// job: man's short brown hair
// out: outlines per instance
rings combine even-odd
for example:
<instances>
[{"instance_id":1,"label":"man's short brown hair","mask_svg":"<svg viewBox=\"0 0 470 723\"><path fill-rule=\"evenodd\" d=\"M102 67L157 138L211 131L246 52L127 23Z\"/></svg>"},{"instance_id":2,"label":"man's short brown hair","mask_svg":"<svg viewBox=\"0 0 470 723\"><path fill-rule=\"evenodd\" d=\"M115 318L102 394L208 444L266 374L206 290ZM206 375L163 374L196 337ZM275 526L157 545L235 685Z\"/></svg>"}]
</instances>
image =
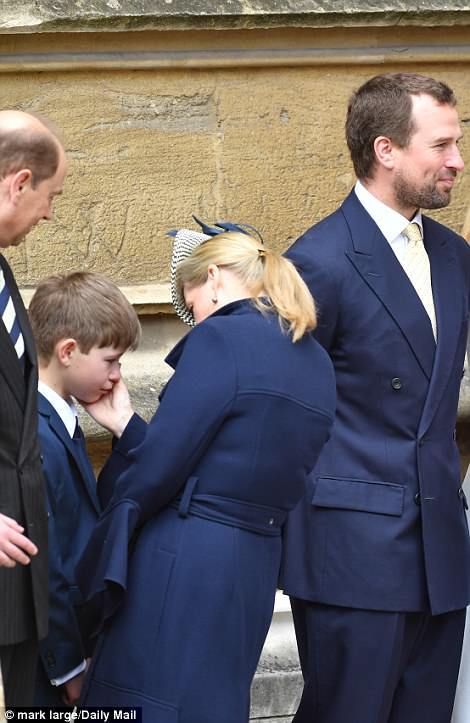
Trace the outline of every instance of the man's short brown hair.
<instances>
[{"instance_id":1,"label":"man's short brown hair","mask_svg":"<svg viewBox=\"0 0 470 723\"><path fill-rule=\"evenodd\" d=\"M400 148L406 148L415 129L412 117L412 95L429 95L440 104L456 105L456 100L452 90L444 83L429 77L411 73L391 73L374 76L354 92L349 102L346 123L346 138L357 179L372 178L376 159L374 147L375 138L385 136Z\"/></svg>"},{"instance_id":2,"label":"man's short brown hair","mask_svg":"<svg viewBox=\"0 0 470 723\"><path fill-rule=\"evenodd\" d=\"M116 284L102 275L92 272L75 272L69 275L54 275L40 282L31 300L29 307L29 315L40 360L47 362L51 359L55 346L60 339L71 338L76 340L82 353L87 354L95 346L100 348L109 346L124 350L135 349L140 341L141 329L136 312Z\"/></svg>"}]
</instances>

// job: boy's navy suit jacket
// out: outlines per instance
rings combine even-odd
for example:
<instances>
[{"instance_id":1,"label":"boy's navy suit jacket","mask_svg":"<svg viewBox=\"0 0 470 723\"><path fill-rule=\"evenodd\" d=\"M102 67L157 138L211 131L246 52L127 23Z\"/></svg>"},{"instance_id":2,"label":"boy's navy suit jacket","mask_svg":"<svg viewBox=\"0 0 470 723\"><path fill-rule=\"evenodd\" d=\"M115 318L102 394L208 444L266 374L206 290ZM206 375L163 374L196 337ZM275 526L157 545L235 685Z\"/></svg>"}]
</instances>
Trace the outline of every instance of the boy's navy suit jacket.
<instances>
[{"instance_id":1,"label":"boy's navy suit jacket","mask_svg":"<svg viewBox=\"0 0 470 723\"><path fill-rule=\"evenodd\" d=\"M49 517L48 523L49 535L49 623L48 636L39 644L42 667L48 679L58 678L72 670L83 661L85 654L75 609L82 603L81 595L75 583L75 565L97 521L100 510L95 475L80 440L71 438L61 419L51 404L42 394L38 392L39 434L44 474L46 479Z\"/></svg>"},{"instance_id":2,"label":"boy's navy suit jacket","mask_svg":"<svg viewBox=\"0 0 470 723\"><path fill-rule=\"evenodd\" d=\"M305 600L370 610L413 611L431 609L433 614L464 608L470 602L470 548L455 429L468 326L470 290L470 249L463 239L433 219L423 216L424 242L430 260L438 333L436 346L427 314L388 242L352 192L336 212L306 232L287 253L303 276L317 302L320 322L315 336L328 351L335 367L337 388L337 412L330 439L322 451L303 502L288 516L281 583L287 593Z\"/></svg>"},{"instance_id":3,"label":"boy's navy suit jacket","mask_svg":"<svg viewBox=\"0 0 470 723\"><path fill-rule=\"evenodd\" d=\"M56 410L42 394L38 393L38 406L39 418L38 429L44 475L46 479L48 504L49 562L49 618L48 635L40 644L40 662L38 673L35 705L63 705L59 689L50 684L50 680L59 678L73 670L90 654L91 644L86 633L91 624L81 607L83 602L82 596L76 583L75 570L77 562L97 522L101 509L98 493L101 475L96 479L83 440L72 439ZM115 445L106 465L108 472L107 486L112 489L113 471L121 468L120 459L142 438L146 425L138 415L134 415L122 436Z\"/></svg>"}]
</instances>

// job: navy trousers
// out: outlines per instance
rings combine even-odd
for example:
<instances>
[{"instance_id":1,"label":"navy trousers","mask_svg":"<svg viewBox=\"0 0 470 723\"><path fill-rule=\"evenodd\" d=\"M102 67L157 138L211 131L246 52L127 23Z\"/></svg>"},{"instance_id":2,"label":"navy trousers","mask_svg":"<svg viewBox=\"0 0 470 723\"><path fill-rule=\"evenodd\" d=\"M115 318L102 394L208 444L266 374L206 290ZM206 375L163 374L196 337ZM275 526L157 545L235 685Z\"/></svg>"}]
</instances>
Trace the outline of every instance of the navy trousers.
<instances>
[{"instance_id":1,"label":"navy trousers","mask_svg":"<svg viewBox=\"0 0 470 723\"><path fill-rule=\"evenodd\" d=\"M293 723L450 723L459 668L465 619L465 609L436 616L423 612L410 613L370 611L313 603L293 598L291 602L304 682L304 691Z\"/></svg>"}]
</instances>

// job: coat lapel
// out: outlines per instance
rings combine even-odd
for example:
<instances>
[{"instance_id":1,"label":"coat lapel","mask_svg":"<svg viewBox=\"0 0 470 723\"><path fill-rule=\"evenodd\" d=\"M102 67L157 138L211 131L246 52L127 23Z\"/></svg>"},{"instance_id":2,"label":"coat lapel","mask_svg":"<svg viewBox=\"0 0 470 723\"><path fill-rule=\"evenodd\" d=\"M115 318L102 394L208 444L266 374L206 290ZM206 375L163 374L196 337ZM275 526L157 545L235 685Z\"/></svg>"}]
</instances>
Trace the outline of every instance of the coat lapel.
<instances>
[{"instance_id":1,"label":"coat lapel","mask_svg":"<svg viewBox=\"0 0 470 723\"><path fill-rule=\"evenodd\" d=\"M0 261L15 309L17 317L25 343L24 370L19 363L8 333L2 325L3 339L7 339L9 344L4 343L6 359L10 376L10 385L15 395L19 400L24 410L22 435L18 458L20 464L27 458L34 455L37 444L37 360L34 340L27 313L14 277L9 266L4 258L0 253Z\"/></svg>"},{"instance_id":2,"label":"coat lapel","mask_svg":"<svg viewBox=\"0 0 470 723\"><path fill-rule=\"evenodd\" d=\"M25 409L26 397L25 377L9 335L4 325L0 319L0 372L4 377L12 392L22 409ZM16 283L9 267L4 257L0 254L0 265L2 269L11 295L16 308L17 294L19 294ZM21 299L20 300L20 306L24 308ZM26 320L26 324L29 330L29 324Z\"/></svg>"},{"instance_id":3,"label":"coat lapel","mask_svg":"<svg viewBox=\"0 0 470 723\"><path fill-rule=\"evenodd\" d=\"M78 451L65 426L54 408L42 394L38 393L38 410L41 415L47 418L49 427L60 440L74 460L80 472L84 485L97 512L100 513L100 507L97 494L95 477L92 470L91 465L85 465Z\"/></svg>"},{"instance_id":4,"label":"coat lapel","mask_svg":"<svg viewBox=\"0 0 470 723\"><path fill-rule=\"evenodd\" d=\"M352 250L345 253L359 273L387 310L402 332L412 352L427 378L431 378L436 347L429 318L413 287L390 246L375 223L359 202L353 191L341 207L349 228L352 240Z\"/></svg>"},{"instance_id":5,"label":"coat lapel","mask_svg":"<svg viewBox=\"0 0 470 723\"><path fill-rule=\"evenodd\" d=\"M435 362L429 392L423 412L420 427L420 434L424 434L428 428L433 418L448 382L449 376L454 365L456 348L461 331L463 321L467 312L463 305L462 289L458 279L457 257L451 243L437 224L433 224L431 220L423 216L424 238L425 244L430 260L434 302L436 311L437 329L437 345Z\"/></svg>"}]
</instances>

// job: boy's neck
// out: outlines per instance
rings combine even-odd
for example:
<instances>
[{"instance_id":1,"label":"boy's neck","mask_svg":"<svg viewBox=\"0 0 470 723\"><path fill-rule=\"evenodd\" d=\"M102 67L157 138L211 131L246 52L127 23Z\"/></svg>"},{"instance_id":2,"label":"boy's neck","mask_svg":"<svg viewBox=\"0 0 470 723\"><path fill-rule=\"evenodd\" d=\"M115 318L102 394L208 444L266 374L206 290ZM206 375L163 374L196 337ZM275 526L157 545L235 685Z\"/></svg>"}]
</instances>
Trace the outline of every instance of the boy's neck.
<instances>
[{"instance_id":1,"label":"boy's neck","mask_svg":"<svg viewBox=\"0 0 470 723\"><path fill-rule=\"evenodd\" d=\"M44 366L39 362L38 376L40 381L51 389L69 403L71 400L71 396L65 386L60 373L50 364L48 366Z\"/></svg>"}]
</instances>

